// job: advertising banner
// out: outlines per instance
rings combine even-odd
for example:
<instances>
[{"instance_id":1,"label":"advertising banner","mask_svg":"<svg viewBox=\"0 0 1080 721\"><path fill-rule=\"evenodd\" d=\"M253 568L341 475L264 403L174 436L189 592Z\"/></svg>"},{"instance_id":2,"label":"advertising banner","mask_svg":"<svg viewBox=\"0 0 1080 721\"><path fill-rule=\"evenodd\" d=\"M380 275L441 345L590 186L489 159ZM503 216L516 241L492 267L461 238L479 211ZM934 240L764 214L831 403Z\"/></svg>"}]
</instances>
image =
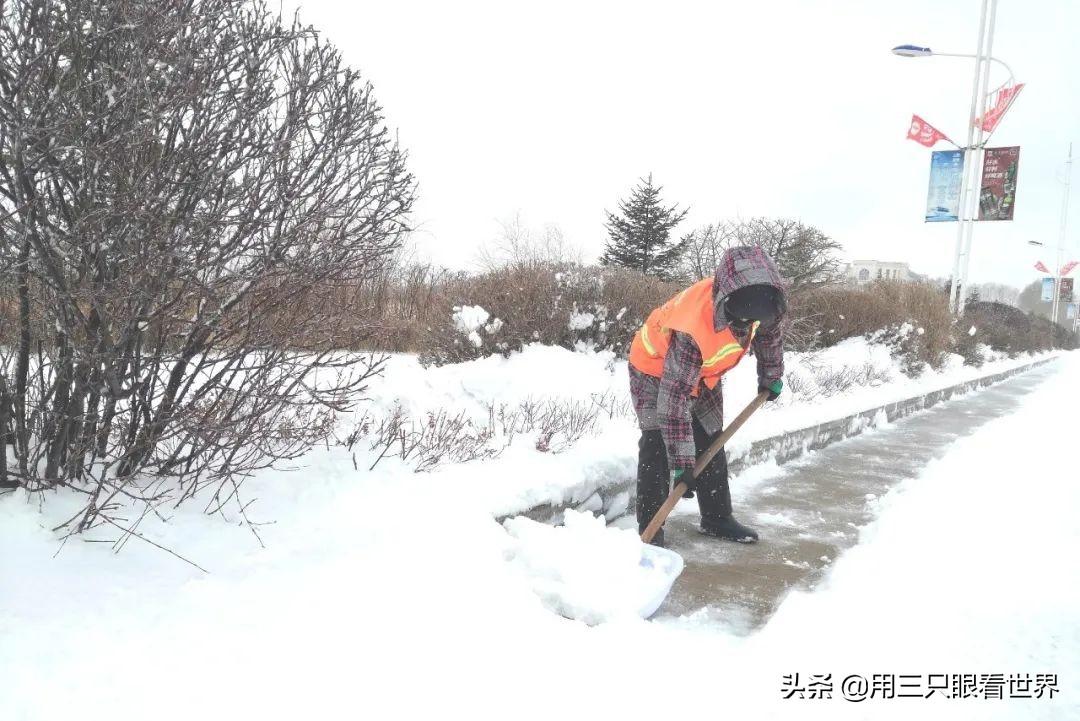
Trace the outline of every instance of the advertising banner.
<instances>
[{"instance_id":1,"label":"advertising banner","mask_svg":"<svg viewBox=\"0 0 1080 721\"><path fill-rule=\"evenodd\" d=\"M1073 301L1073 278L1061 278L1059 282L1060 284L1060 289L1059 300L1062 302L1069 303Z\"/></svg>"},{"instance_id":2,"label":"advertising banner","mask_svg":"<svg viewBox=\"0 0 1080 721\"><path fill-rule=\"evenodd\" d=\"M1070 261L1063 266L1059 271L1059 275L1063 276L1067 276L1078 265L1078 261Z\"/></svg>"},{"instance_id":3,"label":"advertising banner","mask_svg":"<svg viewBox=\"0 0 1080 721\"><path fill-rule=\"evenodd\" d=\"M1004 86L995 91L992 98L988 97L991 106L984 116L978 123L985 132L993 132L1024 86L1023 82L1014 85Z\"/></svg>"},{"instance_id":4,"label":"advertising banner","mask_svg":"<svg viewBox=\"0 0 1080 721\"><path fill-rule=\"evenodd\" d=\"M1034 268L1039 271L1045 273L1050 273L1049 268L1045 266L1045 264L1039 261L1035 264Z\"/></svg>"},{"instance_id":5,"label":"advertising banner","mask_svg":"<svg viewBox=\"0 0 1080 721\"><path fill-rule=\"evenodd\" d=\"M1071 320L1072 319L1076 319L1077 315L1077 303L1069 303L1066 307L1066 318Z\"/></svg>"},{"instance_id":6,"label":"advertising banner","mask_svg":"<svg viewBox=\"0 0 1080 721\"><path fill-rule=\"evenodd\" d=\"M1054 278L1044 278L1042 283L1041 302L1052 302L1054 289Z\"/></svg>"},{"instance_id":7,"label":"advertising banner","mask_svg":"<svg viewBox=\"0 0 1080 721\"><path fill-rule=\"evenodd\" d=\"M959 216L961 179L964 165L964 154L962 150L932 151L928 197L925 218L927 222L957 221Z\"/></svg>"},{"instance_id":8,"label":"advertising banner","mask_svg":"<svg viewBox=\"0 0 1080 721\"><path fill-rule=\"evenodd\" d=\"M927 147L931 147L936 144L939 140L948 140L947 136L943 133L935 128L917 115L913 115L907 136L907 138Z\"/></svg>"},{"instance_id":9,"label":"advertising banner","mask_svg":"<svg viewBox=\"0 0 1080 721\"><path fill-rule=\"evenodd\" d=\"M979 199L979 220L1013 220L1017 182L1019 146L999 148L986 148L984 155L981 188Z\"/></svg>"}]
</instances>

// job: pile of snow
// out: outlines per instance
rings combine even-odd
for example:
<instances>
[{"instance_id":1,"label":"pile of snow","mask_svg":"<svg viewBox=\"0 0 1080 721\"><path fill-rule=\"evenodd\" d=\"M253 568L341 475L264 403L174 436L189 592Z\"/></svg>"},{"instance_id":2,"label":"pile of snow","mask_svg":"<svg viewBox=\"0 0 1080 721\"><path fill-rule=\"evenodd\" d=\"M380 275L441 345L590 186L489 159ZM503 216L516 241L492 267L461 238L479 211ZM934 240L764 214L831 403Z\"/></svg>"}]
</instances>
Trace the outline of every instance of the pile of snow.
<instances>
[{"instance_id":1,"label":"pile of snow","mask_svg":"<svg viewBox=\"0 0 1080 721\"><path fill-rule=\"evenodd\" d=\"M489 321L490 315L482 306L455 306L452 315L452 321L456 330L467 336L470 342L477 348L481 347L484 343L478 331ZM494 322L498 324L495 330L501 327L501 321L497 318Z\"/></svg>"},{"instance_id":2,"label":"pile of snow","mask_svg":"<svg viewBox=\"0 0 1080 721\"><path fill-rule=\"evenodd\" d=\"M490 315L482 306L456 306L453 310L452 319L455 327L459 332L466 333L478 330L482 326L488 321Z\"/></svg>"},{"instance_id":3,"label":"pile of snow","mask_svg":"<svg viewBox=\"0 0 1080 721\"><path fill-rule=\"evenodd\" d=\"M597 317L592 313L575 311L570 316L568 323L568 328L575 331L584 330L590 328L594 323Z\"/></svg>"},{"instance_id":4,"label":"pile of snow","mask_svg":"<svg viewBox=\"0 0 1080 721\"><path fill-rule=\"evenodd\" d=\"M507 560L523 575L547 608L563 616L593 624L619 619L651 616L661 604L683 567L682 559L675 553L643 544L634 530L607 527L603 516L595 517L590 513L566 511L563 526L551 526L523 517L509 519L503 524L515 542L507 549Z\"/></svg>"}]
</instances>

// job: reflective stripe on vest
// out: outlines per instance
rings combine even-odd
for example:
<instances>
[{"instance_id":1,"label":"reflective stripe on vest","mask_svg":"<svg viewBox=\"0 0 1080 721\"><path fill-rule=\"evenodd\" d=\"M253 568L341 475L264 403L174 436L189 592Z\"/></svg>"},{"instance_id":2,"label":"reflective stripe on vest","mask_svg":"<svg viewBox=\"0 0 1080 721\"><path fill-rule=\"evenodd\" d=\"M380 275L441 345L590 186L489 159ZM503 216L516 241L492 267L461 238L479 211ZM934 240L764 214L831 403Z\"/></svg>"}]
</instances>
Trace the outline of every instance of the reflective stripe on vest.
<instances>
[{"instance_id":1,"label":"reflective stripe on vest","mask_svg":"<svg viewBox=\"0 0 1080 721\"><path fill-rule=\"evenodd\" d=\"M642 325L640 331L640 335L642 343L649 354L654 357L658 357L658 354L650 341L648 336L647 323Z\"/></svg>"},{"instance_id":2,"label":"reflective stripe on vest","mask_svg":"<svg viewBox=\"0 0 1080 721\"><path fill-rule=\"evenodd\" d=\"M702 368L710 368L718 363L723 359L735 353L742 353L748 348L752 342L760 323L756 320L751 327L750 334L745 347L738 343L732 343L724 346L708 359L703 361Z\"/></svg>"}]
</instances>

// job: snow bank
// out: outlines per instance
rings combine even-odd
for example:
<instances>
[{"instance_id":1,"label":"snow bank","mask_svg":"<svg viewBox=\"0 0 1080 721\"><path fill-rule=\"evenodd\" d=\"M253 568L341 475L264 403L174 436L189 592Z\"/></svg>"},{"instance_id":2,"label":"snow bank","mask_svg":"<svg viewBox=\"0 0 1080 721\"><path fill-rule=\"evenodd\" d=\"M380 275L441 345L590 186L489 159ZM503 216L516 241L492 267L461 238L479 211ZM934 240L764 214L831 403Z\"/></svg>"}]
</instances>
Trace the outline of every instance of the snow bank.
<instances>
[{"instance_id":1,"label":"snow bank","mask_svg":"<svg viewBox=\"0 0 1080 721\"><path fill-rule=\"evenodd\" d=\"M683 567L682 559L676 553L643 545L635 531L607 527L604 518L568 510L562 526L552 526L521 517L509 519L503 523L515 542L507 552L507 558L527 579L533 589L548 608L561 615L593 624L620 618L651 616L661 604Z\"/></svg>"},{"instance_id":2,"label":"snow bank","mask_svg":"<svg viewBox=\"0 0 1080 721\"><path fill-rule=\"evenodd\" d=\"M465 410L477 417L485 417L491 404L513 404L532 399L587 399L608 392L617 393L628 398L628 382L625 366L609 351L574 352L560 347L533 344L507 358L495 355L463 363L426 368L412 355L395 355L390 357L384 377L372 382L369 394L375 409L389 409L399 405L413 415L421 415L429 410L447 408Z\"/></svg>"},{"instance_id":3,"label":"snow bank","mask_svg":"<svg viewBox=\"0 0 1080 721\"><path fill-rule=\"evenodd\" d=\"M1054 699L950 699L942 703L870 700L857 705L797 703L811 717L874 718L919 718L1042 719L1080 718L1077 677L1080 667L1080 529L1074 518L1080 503L1080 486L1075 481L1075 462L1060 452L1075 443L1074 410L1080 402L1080 354L1072 353L1058 361L1058 372L1027 397L1017 412L988 423L971 436L958 440L945 457L928 465L918 478L902 483L876 502L878 518L859 532L859 544L839 557L825 583L813 591L790 594L763 630L748 641L757 656L781 652L786 673L833 671L836 681L849 673L954 673L1021 675L1058 674L1058 692Z\"/></svg>"}]
</instances>

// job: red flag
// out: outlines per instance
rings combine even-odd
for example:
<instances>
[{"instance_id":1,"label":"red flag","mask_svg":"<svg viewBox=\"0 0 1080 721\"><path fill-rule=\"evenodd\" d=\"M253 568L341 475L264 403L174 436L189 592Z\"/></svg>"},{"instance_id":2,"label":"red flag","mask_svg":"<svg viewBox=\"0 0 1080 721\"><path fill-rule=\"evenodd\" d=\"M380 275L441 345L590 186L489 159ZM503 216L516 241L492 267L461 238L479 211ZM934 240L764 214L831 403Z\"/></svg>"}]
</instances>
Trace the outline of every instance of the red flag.
<instances>
[{"instance_id":1,"label":"red flag","mask_svg":"<svg viewBox=\"0 0 1080 721\"><path fill-rule=\"evenodd\" d=\"M907 138L919 143L927 147L933 147L938 141L943 139L948 140L947 136L935 128L917 115L913 115L907 136Z\"/></svg>"},{"instance_id":2,"label":"red flag","mask_svg":"<svg viewBox=\"0 0 1080 721\"><path fill-rule=\"evenodd\" d=\"M1078 261L1071 261L1064 265L1061 269L1059 275L1064 276L1068 275L1078 264Z\"/></svg>"},{"instance_id":3,"label":"red flag","mask_svg":"<svg viewBox=\"0 0 1080 721\"><path fill-rule=\"evenodd\" d=\"M1035 269L1041 272L1046 273L1050 272L1046 265L1043 262L1039 261L1034 265Z\"/></svg>"},{"instance_id":4,"label":"red flag","mask_svg":"<svg viewBox=\"0 0 1080 721\"><path fill-rule=\"evenodd\" d=\"M1005 86L997 90L994 104L976 124L986 132L992 132L996 127L1023 87L1023 82L1010 86Z\"/></svg>"}]
</instances>

